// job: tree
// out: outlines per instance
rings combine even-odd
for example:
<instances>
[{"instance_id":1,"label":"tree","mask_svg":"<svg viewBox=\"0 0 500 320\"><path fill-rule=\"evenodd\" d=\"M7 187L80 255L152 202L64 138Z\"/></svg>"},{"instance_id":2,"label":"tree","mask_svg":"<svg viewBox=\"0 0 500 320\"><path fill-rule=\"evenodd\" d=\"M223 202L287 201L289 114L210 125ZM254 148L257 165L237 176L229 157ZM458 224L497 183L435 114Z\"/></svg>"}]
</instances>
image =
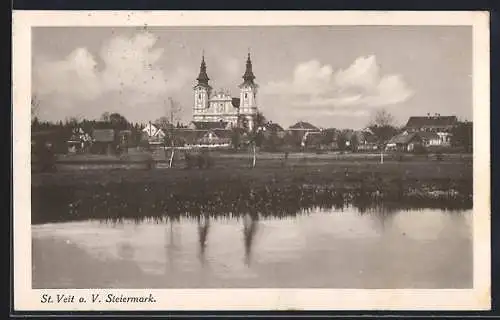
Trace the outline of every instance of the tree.
<instances>
[{"instance_id":1,"label":"tree","mask_svg":"<svg viewBox=\"0 0 500 320\"><path fill-rule=\"evenodd\" d=\"M168 117L167 116L163 116L154 121L154 124L158 126L159 128L166 129L170 127L170 122Z\"/></svg>"},{"instance_id":2,"label":"tree","mask_svg":"<svg viewBox=\"0 0 500 320\"><path fill-rule=\"evenodd\" d=\"M118 113L111 113L113 114L109 114L108 120L111 124L114 129L124 130L127 129L128 125L128 122L126 118L120 114Z\"/></svg>"},{"instance_id":3,"label":"tree","mask_svg":"<svg viewBox=\"0 0 500 320\"><path fill-rule=\"evenodd\" d=\"M343 131L339 133L337 141L339 151L340 150L345 150L346 148L348 139L347 138L347 132L345 131Z\"/></svg>"},{"instance_id":4,"label":"tree","mask_svg":"<svg viewBox=\"0 0 500 320\"><path fill-rule=\"evenodd\" d=\"M237 120L237 127L243 129L243 131L247 132L249 128L248 123L248 121L244 115L239 114Z\"/></svg>"},{"instance_id":5,"label":"tree","mask_svg":"<svg viewBox=\"0 0 500 320\"><path fill-rule=\"evenodd\" d=\"M250 140L253 152L252 167L255 167L256 159L257 147L261 147L264 139L264 132L266 129L267 120L261 112L258 112L253 118L253 125L250 136Z\"/></svg>"},{"instance_id":6,"label":"tree","mask_svg":"<svg viewBox=\"0 0 500 320\"><path fill-rule=\"evenodd\" d=\"M108 112L104 112L101 116L101 121L108 122L109 122L110 113Z\"/></svg>"},{"instance_id":7,"label":"tree","mask_svg":"<svg viewBox=\"0 0 500 320\"><path fill-rule=\"evenodd\" d=\"M40 103L36 95L33 95L31 99L31 117L32 121L34 121L38 122L38 115Z\"/></svg>"},{"instance_id":8,"label":"tree","mask_svg":"<svg viewBox=\"0 0 500 320\"><path fill-rule=\"evenodd\" d=\"M231 143L234 149L236 150L238 149L241 142L241 138L243 129L242 129L238 127L234 127L231 131Z\"/></svg>"},{"instance_id":9,"label":"tree","mask_svg":"<svg viewBox=\"0 0 500 320\"><path fill-rule=\"evenodd\" d=\"M168 113L170 117L170 124L172 124L179 120L180 113L182 109L179 103L178 103L171 97L169 97L170 106L168 112ZM173 125L168 126L170 127L169 133L166 133L166 135L170 135L171 155L170 154L169 167L171 168L173 164L174 154L174 144L175 139L174 132L175 129Z\"/></svg>"},{"instance_id":10,"label":"tree","mask_svg":"<svg viewBox=\"0 0 500 320\"><path fill-rule=\"evenodd\" d=\"M351 136L350 143L350 147L352 152L357 152L358 150L359 140L358 136L355 131Z\"/></svg>"},{"instance_id":11,"label":"tree","mask_svg":"<svg viewBox=\"0 0 500 320\"><path fill-rule=\"evenodd\" d=\"M264 115L260 112L259 112L254 116L253 117L253 127L252 129L255 133L255 131L259 131L259 127L261 130L267 123L267 121Z\"/></svg>"},{"instance_id":12,"label":"tree","mask_svg":"<svg viewBox=\"0 0 500 320\"><path fill-rule=\"evenodd\" d=\"M373 133L378 143L381 154L381 163L383 163L383 151L388 140L394 136L398 132L394 125L394 117L389 113L383 109L376 112L373 117L369 124L369 128Z\"/></svg>"},{"instance_id":13,"label":"tree","mask_svg":"<svg viewBox=\"0 0 500 320\"><path fill-rule=\"evenodd\" d=\"M456 147L460 147L464 149L464 151L468 152L472 152L473 148L473 126L472 122L461 122L455 126L451 131L451 142L452 146Z\"/></svg>"}]
</instances>

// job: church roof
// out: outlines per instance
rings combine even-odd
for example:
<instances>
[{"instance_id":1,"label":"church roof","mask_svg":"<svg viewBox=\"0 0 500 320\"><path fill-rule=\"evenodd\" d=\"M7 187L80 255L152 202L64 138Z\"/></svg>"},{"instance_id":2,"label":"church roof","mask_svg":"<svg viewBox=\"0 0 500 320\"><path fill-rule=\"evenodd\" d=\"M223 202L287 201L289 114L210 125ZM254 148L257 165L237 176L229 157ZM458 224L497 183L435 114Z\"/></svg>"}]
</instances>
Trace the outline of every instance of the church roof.
<instances>
[{"instance_id":1,"label":"church roof","mask_svg":"<svg viewBox=\"0 0 500 320\"><path fill-rule=\"evenodd\" d=\"M204 58L204 56L202 56L202 61L200 67L200 71L198 77L197 76L198 85L207 86L207 87L209 86L208 84L209 78L206 71L206 64Z\"/></svg>"},{"instance_id":2,"label":"church roof","mask_svg":"<svg viewBox=\"0 0 500 320\"><path fill-rule=\"evenodd\" d=\"M255 75L253 74L252 65L250 54L249 52L248 55L246 63L246 69L244 74L242 78L244 79L243 85L244 84L248 84L253 85L254 83Z\"/></svg>"},{"instance_id":3,"label":"church roof","mask_svg":"<svg viewBox=\"0 0 500 320\"><path fill-rule=\"evenodd\" d=\"M233 107L238 108L239 108L240 104L240 98L232 98L232 103Z\"/></svg>"}]
</instances>

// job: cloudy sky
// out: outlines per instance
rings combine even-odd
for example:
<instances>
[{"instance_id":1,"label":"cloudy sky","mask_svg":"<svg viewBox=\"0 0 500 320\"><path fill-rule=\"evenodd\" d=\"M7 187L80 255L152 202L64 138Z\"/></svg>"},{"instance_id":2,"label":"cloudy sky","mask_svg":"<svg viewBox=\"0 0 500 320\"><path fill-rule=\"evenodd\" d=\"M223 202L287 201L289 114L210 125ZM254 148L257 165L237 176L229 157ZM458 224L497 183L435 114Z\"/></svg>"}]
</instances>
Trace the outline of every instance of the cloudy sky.
<instances>
[{"instance_id":1,"label":"cloudy sky","mask_svg":"<svg viewBox=\"0 0 500 320\"><path fill-rule=\"evenodd\" d=\"M361 128L366 125L375 111L382 108L393 114L398 124L404 124L409 116L436 113L472 120L472 40L470 27L352 26L315 27L254 27L100 28L87 27L55 28L34 28L32 43L32 89L39 102L39 117L46 120L63 120L68 117L97 118L104 112L119 112L132 121L152 121L166 114L169 96L179 102L182 108L182 122L189 123L192 112L192 88L198 73L203 50L212 87L229 89L234 96L239 96L237 86L241 83L247 52L251 51L256 81L259 85L259 107L267 118L286 127L300 120L324 127Z\"/></svg>"}]
</instances>

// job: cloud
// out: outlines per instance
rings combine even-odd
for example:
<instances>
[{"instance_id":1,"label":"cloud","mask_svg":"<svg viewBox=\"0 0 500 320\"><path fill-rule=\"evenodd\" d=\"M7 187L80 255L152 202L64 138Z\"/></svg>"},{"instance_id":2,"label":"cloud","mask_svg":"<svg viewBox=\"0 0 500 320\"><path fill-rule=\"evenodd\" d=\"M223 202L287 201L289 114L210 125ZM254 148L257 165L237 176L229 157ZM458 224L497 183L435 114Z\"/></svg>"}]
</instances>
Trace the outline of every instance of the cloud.
<instances>
[{"instance_id":1,"label":"cloud","mask_svg":"<svg viewBox=\"0 0 500 320\"><path fill-rule=\"evenodd\" d=\"M263 89L264 94L279 95L286 99L290 100L290 104L296 107L325 107L324 111L329 110L330 115L335 110L335 114L347 114L356 110L365 110L375 107L389 106L407 101L414 94L400 75L382 75L380 67L377 63L375 56L358 57L348 68L336 71L329 65L323 65L317 60L307 61L296 66L291 80L268 83ZM351 113L359 115L367 113L362 111ZM349 109L349 111L342 111L338 109Z\"/></svg>"},{"instance_id":2,"label":"cloud","mask_svg":"<svg viewBox=\"0 0 500 320\"><path fill-rule=\"evenodd\" d=\"M40 97L51 97L53 107L59 102L68 108L72 108L75 104L93 101L104 97L110 101L120 101L121 107L125 109L141 106L145 103L153 103L165 100L168 93L179 89L185 86L187 82L192 80L192 71L182 67L176 67L172 70L163 70L160 60L164 57L164 50L160 48L155 48L157 37L149 33L145 32L136 34L130 37L118 36L111 39L101 47L98 56L94 56L87 48L77 48L62 60L56 60L45 57L39 57L34 61L33 86L33 92ZM98 68L98 61L102 61L102 67Z\"/></svg>"}]
</instances>

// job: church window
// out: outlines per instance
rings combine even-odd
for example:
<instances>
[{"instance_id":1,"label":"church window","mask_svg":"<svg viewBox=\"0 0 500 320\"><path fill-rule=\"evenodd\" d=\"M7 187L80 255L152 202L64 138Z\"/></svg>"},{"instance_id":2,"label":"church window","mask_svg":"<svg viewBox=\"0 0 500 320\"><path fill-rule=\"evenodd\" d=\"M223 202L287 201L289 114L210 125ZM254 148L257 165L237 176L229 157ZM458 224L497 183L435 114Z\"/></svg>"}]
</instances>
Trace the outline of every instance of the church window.
<instances>
[{"instance_id":1,"label":"church window","mask_svg":"<svg viewBox=\"0 0 500 320\"><path fill-rule=\"evenodd\" d=\"M201 93L198 94L198 99L202 100L201 99Z\"/></svg>"},{"instance_id":2,"label":"church window","mask_svg":"<svg viewBox=\"0 0 500 320\"><path fill-rule=\"evenodd\" d=\"M247 93L245 93L245 99L247 99Z\"/></svg>"}]
</instances>

